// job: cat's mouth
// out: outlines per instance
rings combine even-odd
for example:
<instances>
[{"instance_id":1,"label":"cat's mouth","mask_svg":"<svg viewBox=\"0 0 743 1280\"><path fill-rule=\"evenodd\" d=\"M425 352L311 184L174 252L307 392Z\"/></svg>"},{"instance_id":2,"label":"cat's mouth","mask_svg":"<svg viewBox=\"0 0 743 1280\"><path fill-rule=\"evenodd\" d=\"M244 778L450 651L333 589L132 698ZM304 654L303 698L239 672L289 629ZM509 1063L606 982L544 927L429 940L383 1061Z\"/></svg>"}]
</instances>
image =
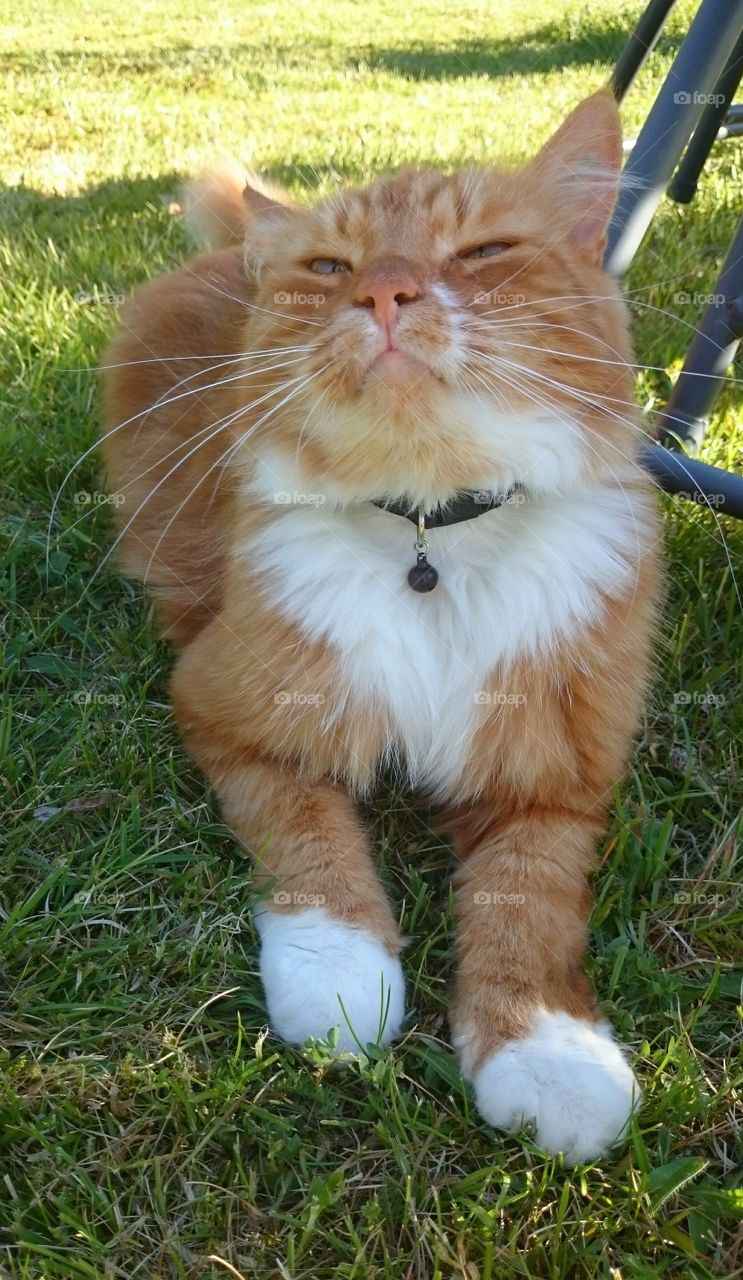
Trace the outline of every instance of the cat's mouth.
<instances>
[{"instance_id":1,"label":"cat's mouth","mask_svg":"<svg viewBox=\"0 0 743 1280\"><path fill-rule=\"evenodd\" d=\"M428 372L428 367L417 357L399 348L395 347L386 349L379 354L373 362L371 368L377 368L385 373L400 374L405 374L409 372Z\"/></svg>"},{"instance_id":2,"label":"cat's mouth","mask_svg":"<svg viewBox=\"0 0 743 1280\"><path fill-rule=\"evenodd\" d=\"M402 348L396 346L386 348L376 355L369 365L362 381L362 386L386 383L393 385L401 382L407 384L425 380L430 377L441 379L439 374L422 358Z\"/></svg>"}]
</instances>

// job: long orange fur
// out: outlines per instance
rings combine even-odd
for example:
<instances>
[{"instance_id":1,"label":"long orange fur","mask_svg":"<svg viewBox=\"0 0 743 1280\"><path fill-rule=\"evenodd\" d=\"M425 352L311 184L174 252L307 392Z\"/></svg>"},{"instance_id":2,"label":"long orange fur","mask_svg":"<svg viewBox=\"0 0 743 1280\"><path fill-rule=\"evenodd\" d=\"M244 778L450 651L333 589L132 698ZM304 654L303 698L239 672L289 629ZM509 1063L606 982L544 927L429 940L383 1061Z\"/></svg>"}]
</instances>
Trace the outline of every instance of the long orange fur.
<instances>
[{"instance_id":1,"label":"long orange fur","mask_svg":"<svg viewBox=\"0 0 743 1280\"><path fill-rule=\"evenodd\" d=\"M157 606L161 629L180 651L172 680L172 703L191 755L214 785L226 820L257 861L258 882L291 889L293 900L274 909L291 913L297 895L321 895L333 917L368 928L393 955L402 947L396 920L373 869L372 851L352 798L372 785L390 732L384 708L340 704L337 654L272 607L238 550L283 511L244 496L255 454L242 435L282 397L286 368L228 382L244 368L239 353L303 346L325 404L340 408L357 393L364 352L325 341L323 326L352 309L351 292L366 271L411 276L423 298L439 278L475 319L489 310L471 297L517 289L523 297L519 335L538 374L574 387L554 396L564 411L580 411L592 441L585 458L586 475L609 478L619 459L637 456L629 344L624 308L600 267L601 237L586 223L571 237L571 194L562 195L558 167L595 147L618 167L616 112L607 95L596 95L525 171L446 176L408 171L312 208L288 208L268 189L242 200L231 180L207 181L208 217L224 246L192 259L182 270L139 288L124 310L121 328L107 355L105 452L111 487L122 495L120 560L124 573L145 580ZM625 770L646 684L659 572L653 532L637 548L634 582L621 598L607 598L602 618L570 641L487 677L491 708L469 742L464 773L443 817L457 855L458 973L452 1008L452 1030L470 1041L474 1067L502 1044L525 1034L537 1006L594 1021L598 1010L583 968L596 842L603 833L612 788ZM380 494L388 491L391 465L406 473L409 494L443 495L475 484L480 462L474 441L447 438L445 431L420 427L440 390L432 380L369 390L379 400L379 430L336 443L306 435L297 401L263 421L254 436L298 457L308 492L328 481L350 493L377 476ZM467 245L525 237L507 255L442 264L435 247L454 235ZM415 347L435 367L440 339L435 312L420 304ZM354 277L310 277L306 256L342 258L362 255ZM651 488L638 467L631 485L653 531ZM555 335L569 331L573 360L555 352ZM502 893L503 908L484 917L480 899ZM285 313L272 301L278 290L299 300ZM484 350L497 341L483 325L474 338ZM279 690L297 691L290 709L276 704ZM529 399L512 388L505 393L516 410ZM322 286L323 306L300 300ZM259 407L240 412L255 394L267 397ZM497 694L515 688L524 696L513 703ZM205 428L239 414L212 437ZM544 300L549 299L550 334L544 332Z\"/></svg>"}]
</instances>

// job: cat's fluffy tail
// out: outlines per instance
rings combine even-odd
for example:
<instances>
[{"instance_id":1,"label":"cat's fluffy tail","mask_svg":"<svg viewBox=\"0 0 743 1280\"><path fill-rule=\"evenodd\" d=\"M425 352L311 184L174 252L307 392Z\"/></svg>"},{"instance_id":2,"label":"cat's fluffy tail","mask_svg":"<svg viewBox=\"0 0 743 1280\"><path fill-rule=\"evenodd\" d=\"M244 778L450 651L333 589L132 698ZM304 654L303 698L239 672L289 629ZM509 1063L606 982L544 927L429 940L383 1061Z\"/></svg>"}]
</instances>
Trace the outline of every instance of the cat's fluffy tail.
<instances>
[{"instance_id":1,"label":"cat's fluffy tail","mask_svg":"<svg viewBox=\"0 0 743 1280\"><path fill-rule=\"evenodd\" d=\"M243 196L247 181L246 172L236 165L223 164L208 170L187 185L183 193L184 216L191 235L198 244L213 248L221 248L241 243L248 218L248 211Z\"/></svg>"}]
</instances>

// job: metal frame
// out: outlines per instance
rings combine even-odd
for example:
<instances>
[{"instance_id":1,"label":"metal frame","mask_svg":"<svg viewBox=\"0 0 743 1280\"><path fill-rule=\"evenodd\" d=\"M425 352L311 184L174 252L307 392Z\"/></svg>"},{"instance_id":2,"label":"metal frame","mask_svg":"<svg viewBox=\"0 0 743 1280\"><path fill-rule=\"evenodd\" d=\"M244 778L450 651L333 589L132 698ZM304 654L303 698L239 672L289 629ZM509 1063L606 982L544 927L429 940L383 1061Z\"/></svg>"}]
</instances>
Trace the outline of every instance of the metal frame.
<instances>
[{"instance_id":1,"label":"metal frame","mask_svg":"<svg viewBox=\"0 0 743 1280\"><path fill-rule=\"evenodd\" d=\"M696 193L699 177L713 144L731 116L733 120L741 113L730 106L743 76L743 30L741 32L715 89L713 100L705 108L675 175L668 189L668 195L676 202L689 203Z\"/></svg>"},{"instance_id":2,"label":"metal frame","mask_svg":"<svg viewBox=\"0 0 743 1280\"><path fill-rule=\"evenodd\" d=\"M740 110L730 105L743 71L743 0L703 0L625 166L625 174L633 180L623 185L608 237L605 265L615 277L625 274L650 225L654 212L689 141L683 164L670 194L691 199L702 167L726 117L731 119L731 131L736 133ZM709 413L743 332L743 218L673 392L662 418L662 439L672 445L694 449L700 443ZM644 463L665 489L743 519L743 477L705 464L655 444L645 448ZM675 0L651 0L618 63L611 83L620 101L657 39Z\"/></svg>"},{"instance_id":3,"label":"metal frame","mask_svg":"<svg viewBox=\"0 0 743 1280\"><path fill-rule=\"evenodd\" d=\"M713 292L710 296L689 349L681 372L661 418L660 440L666 445L695 452L701 443L711 410L743 333L743 221L742 217Z\"/></svg>"},{"instance_id":4,"label":"metal frame","mask_svg":"<svg viewBox=\"0 0 743 1280\"><path fill-rule=\"evenodd\" d=\"M677 0L651 0L617 62L612 78L612 89L617 100L621 101L638 72L654 47L663 26Z\"/></svg>"}]
</instances>

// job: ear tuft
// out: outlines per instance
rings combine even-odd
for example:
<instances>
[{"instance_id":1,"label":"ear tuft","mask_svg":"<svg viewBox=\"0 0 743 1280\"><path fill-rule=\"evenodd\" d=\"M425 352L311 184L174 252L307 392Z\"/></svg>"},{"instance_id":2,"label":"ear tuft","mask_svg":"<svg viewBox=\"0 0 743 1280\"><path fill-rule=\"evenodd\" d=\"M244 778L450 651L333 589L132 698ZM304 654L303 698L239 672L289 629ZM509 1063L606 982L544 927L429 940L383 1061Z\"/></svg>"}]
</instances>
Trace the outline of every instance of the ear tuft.
<instances>
[{"instance_id":1,"label":"ear tuft","mask_svg":"<svg viewBox=\"0 0 743 1280\"><path fill-rule=\"evenodd\" d=\"M533 163L558 194L558 207L562 209L570 242L596 262L601 261L606 233L616 200L623 158L621 123L616 102L609 89L596 93L579 104L545 145Z\"/></svg>"}]
</instances>

